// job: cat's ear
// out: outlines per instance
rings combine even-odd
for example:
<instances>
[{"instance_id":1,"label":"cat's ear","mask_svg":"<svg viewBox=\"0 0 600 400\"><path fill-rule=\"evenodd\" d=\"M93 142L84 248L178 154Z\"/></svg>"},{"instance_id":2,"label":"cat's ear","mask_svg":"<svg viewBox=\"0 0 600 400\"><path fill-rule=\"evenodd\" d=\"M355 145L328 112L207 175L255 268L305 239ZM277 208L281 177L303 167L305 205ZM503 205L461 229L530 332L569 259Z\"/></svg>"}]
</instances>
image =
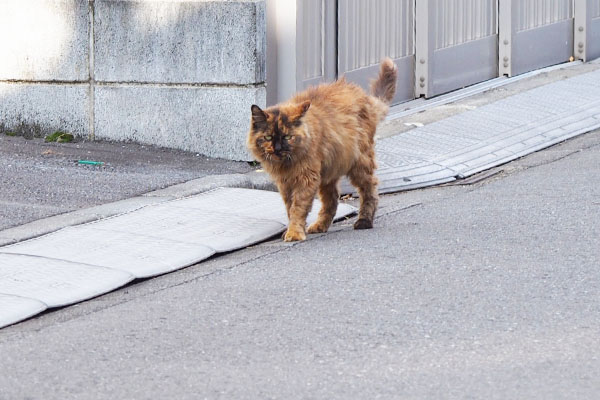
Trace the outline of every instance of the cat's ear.
<instances>
[{"instance_id":1,"label":"cat's ear","mask_svg":"<svg viewBox=\"0 0 600 400\"><path fill-rule=\"evenodd\" d=\"M310 100L308 100L300 104L299 108L300 114L299 118L303 117L311 106L311 104Z\"/></svg>"},{"instance_id":2,"label":"cat's ear","mask_svg":"<svg viewBox=\"0 0 600 400\"><path fill-rule=\"evenodd\" d=\"M252 119L253 127L258 128L266 126L267 119L267 115L266 114L260 107L256 105L251 105Z\"/></svg>"},{"instance_id":3,"label":"cat's ear","mask_svg":"<svg viewBox=\"0 0 600 400\"><path fill-rule=\"evenodd\" d=\"M251 107L252 117L253 121L258 122L265 122L267 118L266 114L260 107L256 105L252 105Z\"/></svg>"},{"instance_id":4,"label":"cat's ear","mask_svg":"<svg viewBox=\"0 0 600 400\"><path fill-rule=\"evenodd\" d=\"M310 99L297 105L296 108L291 116L291 120L296 121L300 120L306 113L309 109L311 105Z\"/></svg>"}]
</instances>

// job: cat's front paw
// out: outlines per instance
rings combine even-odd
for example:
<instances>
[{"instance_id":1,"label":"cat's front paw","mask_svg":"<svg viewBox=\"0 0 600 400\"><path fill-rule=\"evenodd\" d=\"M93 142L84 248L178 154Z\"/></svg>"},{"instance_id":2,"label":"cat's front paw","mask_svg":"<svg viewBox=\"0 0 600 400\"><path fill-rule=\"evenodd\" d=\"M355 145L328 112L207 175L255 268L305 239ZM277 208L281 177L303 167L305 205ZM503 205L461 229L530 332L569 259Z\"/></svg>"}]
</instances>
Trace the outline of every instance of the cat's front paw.
<instances>
[{"instance_id":1,"label":"cat's front paw","mask_svg":"<svg viewBox=\"0 0 600 400\"><path fill-rule=\"evenodd\" d=\"M306 239L306 234L303 232L299 232L289 229L284 233L283 239L285 242L302 241Z\"/></svg>"},{"instance_id":2,"label":"cat's front paw","mask_svg":"<svg viewBox=\"0 0 600 400\"><path fill-rule=\"evenodd\" d=\"M317 221L312 224L308 227L307 232L310 234L319 233L323 233L328 231L329 225L324 224Z\"/></svg>"}]
</instances>

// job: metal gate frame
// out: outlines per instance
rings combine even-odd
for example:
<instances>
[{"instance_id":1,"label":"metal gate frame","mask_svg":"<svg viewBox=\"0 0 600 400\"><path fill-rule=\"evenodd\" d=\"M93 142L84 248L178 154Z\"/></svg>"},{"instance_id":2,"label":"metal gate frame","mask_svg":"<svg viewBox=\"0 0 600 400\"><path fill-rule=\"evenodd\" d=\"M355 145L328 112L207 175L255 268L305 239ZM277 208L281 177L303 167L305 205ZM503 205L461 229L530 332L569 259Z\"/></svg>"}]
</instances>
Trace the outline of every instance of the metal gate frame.
<instances>
[{"instance_id":1,"label":"metal gate frame","mask_svg":"<svg viewBox=\"0 0 600 400\"><path fill-rule=\"evenodd\" d=\"M600 0L575 0L575 26L574 57L583 61L587 61L600 57Z\"/></svg>"}]
</instances>

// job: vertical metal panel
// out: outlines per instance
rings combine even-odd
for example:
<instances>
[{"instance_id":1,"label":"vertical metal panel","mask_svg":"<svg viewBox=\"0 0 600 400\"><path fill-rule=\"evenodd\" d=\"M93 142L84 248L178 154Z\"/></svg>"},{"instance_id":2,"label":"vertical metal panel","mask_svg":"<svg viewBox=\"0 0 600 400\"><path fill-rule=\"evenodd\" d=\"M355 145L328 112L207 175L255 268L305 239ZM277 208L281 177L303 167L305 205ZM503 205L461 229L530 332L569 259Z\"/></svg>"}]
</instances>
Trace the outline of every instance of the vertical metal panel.
<instances>
[{"instance_id":1,"label":"vertical metal panel","mask_svg":"<svg viewBox=\"0 0 600 400\"><path fill-rule=\"evenodd\" d=\"M588 13L589 12L592 19L600 18L600 0L591 0L590 2L589 9Z\"/></svg>"},{"instance_id":2,"label":"vertical metal panel","mask_svg":"<svg viewBox=\"0 0 600 400\"><path fill-rule=\"evenodd\" d=\"M414 28L413 21L413 0L341 0L339 6L339 64L340 72L346 72L377 64L384 57L399 58L414 54L413 35Z\"/></svg>"},{"instance_id":3,"label":"vertical metal panel","mask_svg":"<svg viewBox=\"0 0 600 400\"><path fill-rule=\"evenodd\" d=\"M324 7L323 0L302 0L300 6L302 9L302 32L303 36L302 57L302 79L304 80L322 77L324 73L323 68L324 34Z\"/></svg>"},{"instance_id":4,"label":"vertical metal panel","mask_svg":"<svg viewBox=\"0 0 600 400\"><path fill-rule=\"evenodd\" d=\"M503 55L502 63L508 63L510 68L501 68L504 74L508 70L510 75L516 75L554 64L566 61L573 55L574 37L574 17L573 0L499 0L503 3L511 3L505 6L510 10L510 15L504 13L499 16L505 20L501 24L503 30L500 32L501 44L508 42L510 47L510 52L500 51Z\"/></svg>"},{"instance_id":5,"label":"vertical metal panel","mask_svg":"<svg viewBox=\"0 0 600 400\"><path fill-rule=\"evenodd\" d=\"M491 36L497 34L497 8L496 1L476 0L438 0L434 9L434 22L432 28L436 30L434 50L437 50L458 45L479 39Z\"/></svg>"},{"instance_id":6,"label":"vertical metal panel","mask_svg":"<svg viewBox=\"0 0 600 400\"><path fill-rule=\"evenodd\" d=\"M335 2L330 0L297 0L296 48L297 66L297 89L301 90L311 85L315 85L325 81L331 81L335 79L336 70L335 66L336 26Z\"/></svg>"},{"instance_id":7,"label":"vertical metal panel","mask_svg":"<svg viewBox=\"0 0 600 400\"><path fill-rule=\"evenodd\" d=\"M498 5L497 0L418 0L417 9L417 35L426 37L417 37L417 82L416 93L429 97L496 77L498 73L497 17Z\"/></svg>"},{"instance_id":8,"label":"vertical metal panel","mask_svg":"<svg viewBox=\"0 0 600 400\"><path fill-rule=\"evenodd\" d=\"M573 17L573 5L572 0L519 0L517 8L518 17L517 28L517 32L523 31L552 24L558 22L567 20Z\"/></svg>"},{"instance_id":9,"label":"vertical metal panel","mask_svg":"<svg viewBox=\"0 0 600 400\"><path fill-rule=\"evenodd\" d=\"M414 51L414 0L338 0L338 71L339 75L345 74L346 78L357 83L366 88L370 79L376 76L380 60L385 57L391 57L399 67L402 81L398 86L397 95L394 102L410 99L414 97L413 85Z\"/></svg>"}]
</instances>

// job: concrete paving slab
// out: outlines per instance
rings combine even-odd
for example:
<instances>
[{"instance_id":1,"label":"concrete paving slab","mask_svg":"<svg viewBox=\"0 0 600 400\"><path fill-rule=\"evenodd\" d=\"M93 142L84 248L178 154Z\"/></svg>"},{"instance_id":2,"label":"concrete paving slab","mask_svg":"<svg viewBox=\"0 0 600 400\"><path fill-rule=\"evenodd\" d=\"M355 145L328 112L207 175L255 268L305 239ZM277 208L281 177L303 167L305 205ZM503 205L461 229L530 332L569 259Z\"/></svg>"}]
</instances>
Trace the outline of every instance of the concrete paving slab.
<instances>
[{"instance_id":1,"label":"concrete paving slab","mask_svg":"<svg viewBox=\"0 0 600 400\"><path fill-rule=\"evenodd\" d=\"M98 221L91 224L94 229L100 229L104 231L124 232L134 235L144 235L159 242L165 240L208 246L220 252L235 250L252 244L281 232L285 229L285 224L257 217L253 218L213 211L175 207L172 203L168 203L142 209L138 211L113 218Z\"/></svg>"},{"instance_id":2,"label":"concrete paving slab","mask_svg":"<svg viewBox=\"0 0 600 400\"><path fill-rule=\"evenodd\" d=\"M39 238L26 241L0 249L3 253L22 254L65 260L70 262L101 266L125 271L137 278L145 278L170 272L192 264L215 254L215 250L205 246L163 238L159 240L153 237L142 234L134 234L112 230L102 230L91 224L69 227Z\"/></svg>"},{"instance_id":3,"label":"concrete paving slab","mask_svg":"<svg viewBox=\"0 0 600 400\"><path fill-rule=\"evenodd\" d=\"M137 196L131 198L71 212L37 220L11 228L0 231L0 246L2 246L16 243L46 234L54 232L68 226L78 225L135 210L147 205L160 203L169 200L173 198L155 196L151 197L141 196Z\"/></svg>"},{"instance_id":4,"label":"concrete paving slab","mask_svg":"<svg viewBox=\"0 0 600 400\"><path fill-rule=\"evenodd\" d=\"M249 218L259 218L267 220L275 221L282 225L287 225L287 216L285 208L279 194L267 191L249 191L248 189L236 188L231 188L226 190L220 189L206 192L198 196L191 197L171 203L173 207L210 212L220 213L234 215Z\"/></svg>"},{"instance_id":5,"label":"concrete paving slab","mask_svg":"<svg viewBox=\"0 0 600 400\"><path fill-rule=\"evenodd\" d=\"M443 121L413 130L408 133L380 141L377 145L376 152L381 152L408 154L421 157L433 157L462 149L466 146L475 145L479 143L479 138L470 138L464 134L464 124L457 127L453 126L454 121L443 120Z\"/></svg>"},{"instance_id":6,"label":"concrete paving slab","mask_svg":"<svg viewBox=\"0 0 600 400\"><path fill-rule=\"evenodd\" d=\"M454 170L460 170L460 167L468 164L472 160L492 155L497 151L502 149L501 147L494 145L489 145L484 143L480 143L477 145L466 147L458 151L444 154L438 158L431 160L438 164Z\"/></svg>"},{"instance_id":7,"label":"concrete paving slab","mask_svg":"<svg viewBox=\"0 0 600 400\"><path fill-rule=\"evenodd\" d=\"M200 262L218 252L227 252L248 246L283 232L288 222L284 204L277 192L245 189L220 188L194 196L148 205L129 212L82 225L70 227L33 239L0 248L0 294L20 296L39 300L51 307L66 305L114 290L136 278L144 278L166 273ZM13 323L34 314L31 304L22 304L20 308L0 307L0 322ZM357 210L351 206L340 203L336 219L352 214ZM316 200L307 222L315 221L321 204Z\"/></svg>"},{"instance_id":8,"label":"concrete paving slab","mask_svg":"<svg viewBox=\"0 0 600 400\"><path fill-rule=\"evenodd\" d=\"M82 301L110 291L122 286L134 279L132 275L125 272L102 267L73 263L67 261L27 255L0 253L0 294L14 295L38 300L46 304L50 307L59 307ZM1 309L0 314L4 315L6 310ZM62 245L56 242L57 246Z\"/></svg>"},{"instance_id":9,"label":"concrete paving slab","mask_svg":"<svg viewBox=\"0 0 600 400\"><path fill-rule=\"evenodd\" d=\"M47 309L47 305L37 300L11 295L0 294L0 328L13 324L42 312Z\"/></svg>"},{"instance_id":10,"label":"concrete paving slab","mask_svg":"<svg viewBox=\"0 0 600 400\"><path fill-rule=\"evenodd\" d=\"M554 73L559 69L561 73L565 70L570 71L574 70L569 68L595 64L598 64L597 60L589 62L585 64L578 60L571 62L555 65L533 71L509 78L503 76L460 89L452 92L429 99L420 98L392 107L386 120L392 120L431 110L433 108L442 106L485 93L489 93L495 89L521 81L529 81L533 78Z\"/></svg>"},{"instance_id":11,"label":"concrete paving slab","mask_svg":"<svg viewBox=\"0 0 600 400\"><path fill-rule=\"evenodd\" d=\"M376 151L381 167L377 172L380 182L380 192L384 193L434 185L441 182L466 177L576 136L599 128L600 94L600 70L590 72L529 90L463 113L430 124L378 142ZM341 186L344 193L352 193L353 189L346 184Z\"/></svg>"},{"instance_id":12,"label":"concrete paving slab","mask_svg":"<svg viewBox=\"0 0 600 400\"><path fill-rule=\"evenodd\" d=\"M240 188L230 188L210 191L204 193L198 196L191 197L170 203L173 207L207 211L208 212L221 213L249 218L257 218L275 221L283 225L287 225L288 221L287 215L279 194L270 191L252 190ZM343 203L339 203L335 220L355 212L355 208ZM319 200L315 200L314 206L307 218L307 223L311 223L316 220L321 204Z\"/></svg>"}]
</instances>

